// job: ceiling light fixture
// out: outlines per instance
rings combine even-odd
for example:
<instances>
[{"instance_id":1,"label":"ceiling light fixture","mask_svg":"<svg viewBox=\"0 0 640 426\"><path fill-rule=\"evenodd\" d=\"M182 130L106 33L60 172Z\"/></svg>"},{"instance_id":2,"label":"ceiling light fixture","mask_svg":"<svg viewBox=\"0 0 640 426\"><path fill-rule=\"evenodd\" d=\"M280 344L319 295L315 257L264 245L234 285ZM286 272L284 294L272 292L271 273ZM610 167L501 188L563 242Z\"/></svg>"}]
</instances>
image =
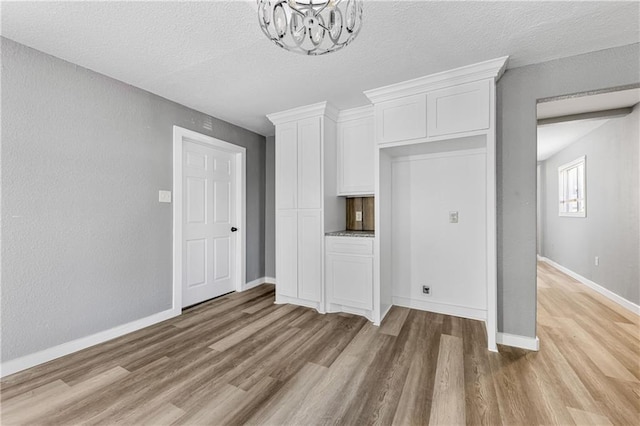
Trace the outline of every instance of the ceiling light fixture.
<instances>
[{"instance_id":1,"label":"ceiling light fixture","mask_svg":"<svg viewBox=\"0 0 640 426\"><path fill-rule=\"evenodd\" d=\"M258 17L261 28L265 35L277 45L287 50L306 55L320 55L336 51L344 47L354 40L362 27L362 0L257 0L258 6Z\"/></svg>"}]
</instances>

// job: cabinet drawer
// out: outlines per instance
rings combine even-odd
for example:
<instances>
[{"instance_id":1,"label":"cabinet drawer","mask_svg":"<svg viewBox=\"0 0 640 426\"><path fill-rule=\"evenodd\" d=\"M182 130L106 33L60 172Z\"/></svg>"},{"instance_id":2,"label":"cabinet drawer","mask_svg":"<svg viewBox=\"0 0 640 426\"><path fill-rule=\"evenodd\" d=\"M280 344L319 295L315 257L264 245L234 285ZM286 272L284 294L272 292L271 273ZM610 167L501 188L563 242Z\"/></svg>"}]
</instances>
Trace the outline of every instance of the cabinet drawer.
<instances>
[{"instance_id":1,"label":"cabinet drawer","mask_svg":"<svg viewBox=\"0 0 640 426\"><path fill-rule=\"evenodd\" d=\"M378 143L387 143L427 137L426 94L420 94L395 100L383 102L376 106L377 138Z\"/></svg>"},{"instance_id":2,"label":"cabinet drawer","mask_svg":"<svg viewBox=\"0 0 640 426\"><path fill-rule=\"evenodd\" d=\"M427 98L427 124L429 137L479 130L490 128L490 79L477 82L464 84L428 93Z\"/></svg>"},{"instance_id":3,"label":"cabinet drawer","mask_svg":"<svg viewBox=\"0 0 640 426\"><path fill-rule=\"evenodd\" d=\"M365 255L373 255L373 238L365 237L326 237L326 249L328 253L354 254Z\"/></svg>"}]
</instances>

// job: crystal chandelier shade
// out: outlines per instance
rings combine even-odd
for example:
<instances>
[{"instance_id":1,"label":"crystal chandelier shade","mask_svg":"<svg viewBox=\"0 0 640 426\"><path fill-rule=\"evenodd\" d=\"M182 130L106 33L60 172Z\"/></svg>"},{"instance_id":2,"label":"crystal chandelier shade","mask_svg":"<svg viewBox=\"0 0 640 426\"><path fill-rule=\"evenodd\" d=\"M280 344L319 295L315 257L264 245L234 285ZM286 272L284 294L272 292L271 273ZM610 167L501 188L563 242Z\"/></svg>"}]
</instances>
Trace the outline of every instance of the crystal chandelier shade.
<instances>
[{"instance_id":1,"label":"crystal chandelier shade","mask_svg":"<svg viewBox=\"0 0 640 426\"><path fill-rule=\"evenodd\" d=\"M320 55L336 51L344 47L354 40L362 27L362 0L257 0L258 6L258 20L265 35L277 45L287 50L306 55Z\"/></svg>"}]
</instances>

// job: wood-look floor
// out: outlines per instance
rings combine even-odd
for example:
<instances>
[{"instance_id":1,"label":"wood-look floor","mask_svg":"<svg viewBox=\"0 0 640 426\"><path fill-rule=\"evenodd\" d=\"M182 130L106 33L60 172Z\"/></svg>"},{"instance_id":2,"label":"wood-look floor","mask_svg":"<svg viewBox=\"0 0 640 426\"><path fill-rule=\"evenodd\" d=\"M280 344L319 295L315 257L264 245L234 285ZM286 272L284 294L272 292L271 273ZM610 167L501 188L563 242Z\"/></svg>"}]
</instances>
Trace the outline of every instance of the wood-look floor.
<instances>
[{"instance_id":1,"label":"wood-look floor","mask_svg":"<svg viewBox=\"0 0 640 426\"><path fill-rule=\"evenodd\" d=\"M638 424L640 408L640 319L547 265L539 265L538 309L540 352L531 352L500 346L500 354L487 352L484 325L476 321L394 307L381 327L375 327L360 317L343 314L321 315L307 308L273 304L274 288L269 284L240 294L231 294L188 310L182 316L8 377L1 381L1 424L244 424L399 424L488 424L492 425L567 424Z\"/></svg>"}]
</instances>

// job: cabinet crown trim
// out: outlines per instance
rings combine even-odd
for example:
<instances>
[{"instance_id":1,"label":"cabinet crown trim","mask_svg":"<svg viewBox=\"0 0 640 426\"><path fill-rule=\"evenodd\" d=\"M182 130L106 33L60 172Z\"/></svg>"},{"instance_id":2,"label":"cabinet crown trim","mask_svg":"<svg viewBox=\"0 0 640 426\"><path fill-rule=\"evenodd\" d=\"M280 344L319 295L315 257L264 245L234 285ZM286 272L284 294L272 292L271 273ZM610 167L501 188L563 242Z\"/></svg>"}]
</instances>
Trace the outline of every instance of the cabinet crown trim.
<instances>
[{"instance_id":1,"label":"cabinet crown trim","mask_svg":"<svg viewBox=\"0 0 640 426\"><path fill-rule=\"evenodd\" d=\"M358 107L340 111L338 117L338 122L343 122L352 120L356 120L365 118L374 117L374 109L373 105L365 105L367 106Z\"/></svg>"},{"instance_id":2,"label":"cabinet crown trim","mask_svg":"<svg viewBox=\"0 0 640 426\"><path fill-rule=\"evenodd\" d=\"M267 114L267 118L275 125L277 125L285 123L323 115L334 121L337 121L339 112L337 108L325 101L318 103L274 113Z\"/></svg>"},{"instance_id":3,"label":"cabinet crown trim","mask_svg":"<svg viewBox=\"0 0 640 426\"><path fill-rule=\"evenodd\" d=\"M494 59L418 78L366 91L364 93L374 104L403 97L417 94L452 86L471 82L493 77L497 81L502 75L506 68L508 60L508 56L503 57Z\"/></svg>"}]
</instances>

